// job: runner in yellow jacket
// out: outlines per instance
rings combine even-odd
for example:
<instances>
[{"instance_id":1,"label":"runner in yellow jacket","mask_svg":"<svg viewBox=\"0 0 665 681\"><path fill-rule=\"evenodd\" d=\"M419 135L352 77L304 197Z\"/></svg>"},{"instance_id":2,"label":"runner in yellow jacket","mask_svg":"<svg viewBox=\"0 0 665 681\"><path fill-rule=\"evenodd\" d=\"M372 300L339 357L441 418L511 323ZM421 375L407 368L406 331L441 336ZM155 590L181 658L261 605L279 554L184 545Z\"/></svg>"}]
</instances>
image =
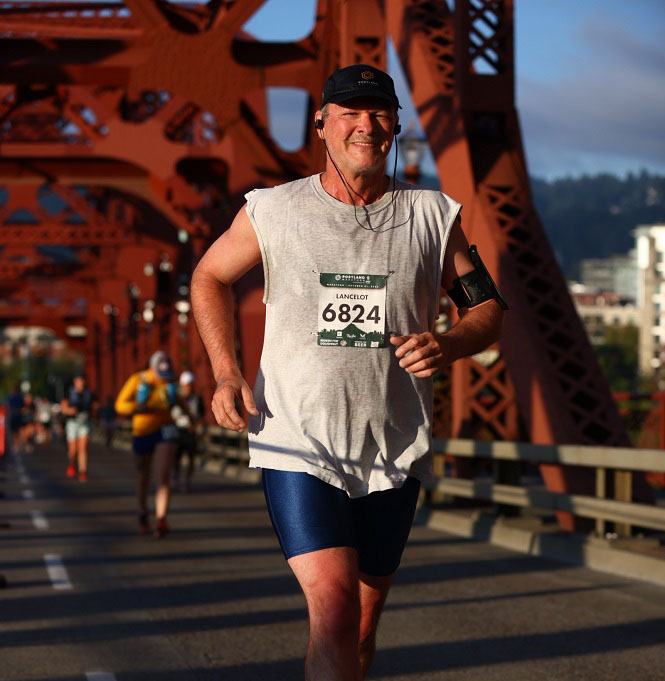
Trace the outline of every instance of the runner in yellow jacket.
<instances>
[{"instance_id":1,"label":"runner in yellow jacket","mask_svg":"<svg viewBox=\"0 0 665 681\"><path fill-rule=\"evenodd\" d=\"M114 404L117 414L132 417L132 443L138 476L137 483L137 495L139 510L139 528L142 534L149 534L148 492L153 459L155 460L157 489L155 495L155 534L159 539L170 531L166 519L170 498L170 477L178 444L178 431L171 414L172 407L178 403L177 387L171 361L166 352L158 351L151 356L148 369L132 374L125 383Z\"/></svg>"}]
</instances>

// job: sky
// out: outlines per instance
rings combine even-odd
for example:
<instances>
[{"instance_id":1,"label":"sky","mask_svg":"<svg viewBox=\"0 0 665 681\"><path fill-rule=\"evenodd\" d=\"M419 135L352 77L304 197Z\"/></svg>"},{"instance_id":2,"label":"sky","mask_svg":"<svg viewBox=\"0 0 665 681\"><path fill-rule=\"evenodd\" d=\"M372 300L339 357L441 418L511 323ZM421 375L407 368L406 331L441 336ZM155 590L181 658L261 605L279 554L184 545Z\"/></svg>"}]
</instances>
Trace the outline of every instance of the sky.
<instances>
[{"instance_id":1,"label":"sky","mask_svg":"<svg viewBox=\"0 0 665 681\"><path fill-rule=\"evenodd\" d=\"M516 100L529 172L533 176L549 179L607 172L623 175L642 170L665 174L665 0L515 0ZM308 35L313 26L316 0L268 0L244 28L261 40L296 40ZM272 132L285 148L294 148L302 138L302 129L294 124L293 107L303 96L276 90L269 94ZM395 80L397 92L403 107L400 118L403 124L416 117L396 56L393 51L389 54L388 69ZM429 154L423 163L423 171L435 173L433 163Z\"/></svg>"}]
</instances>

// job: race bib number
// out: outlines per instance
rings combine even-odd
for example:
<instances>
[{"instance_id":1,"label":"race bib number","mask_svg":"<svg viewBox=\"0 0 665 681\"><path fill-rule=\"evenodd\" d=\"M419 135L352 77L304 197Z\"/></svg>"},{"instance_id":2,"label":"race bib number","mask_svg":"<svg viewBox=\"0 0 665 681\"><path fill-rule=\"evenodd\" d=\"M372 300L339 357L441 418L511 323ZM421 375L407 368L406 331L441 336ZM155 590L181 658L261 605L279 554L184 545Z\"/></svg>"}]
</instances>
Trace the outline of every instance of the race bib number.
<instances>
[{"instance_id":1,"label":"race bib number","mask_svg":"<svg viewBox=\"0 0 665 681\"><path fill-rule=\"evenodd\" d=\"M352 274L321 273L318 309L318 345L323 346L355 347L360 348L379 348L385 346L385 325L386 275Z\"/></svg>"}]
</instances>

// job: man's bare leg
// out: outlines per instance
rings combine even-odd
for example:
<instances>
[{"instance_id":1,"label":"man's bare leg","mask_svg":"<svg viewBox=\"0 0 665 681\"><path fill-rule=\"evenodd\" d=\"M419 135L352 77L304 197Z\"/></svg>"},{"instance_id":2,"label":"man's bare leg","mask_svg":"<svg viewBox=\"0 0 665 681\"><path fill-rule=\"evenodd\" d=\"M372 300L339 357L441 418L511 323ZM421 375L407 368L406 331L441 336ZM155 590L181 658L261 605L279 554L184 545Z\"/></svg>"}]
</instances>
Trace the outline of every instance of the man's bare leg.
<instances>
[{"instance_id":1,"label":"man's bare leg","mask_svg":"<svg viewBox=\"0 0 665 681\"><path fill-rule=\"evenodd\" d=\"M140 514L147 514L148 506L148 495L150 484L150 476L152 464L152 454L146 454L139 455L137 463L137 484L136 489L138 506Z\"/></svg>"},{"instance_id":2,"label":"man's bare leg","mask_svg":"<svg viewBox=\"0 0 665 681\"><path fill-rule=\"evenodd\" d=\"M356 550L349 547L335 547L292 557L288 562L303 590L308 605L310 636L305 664L305 681L360 681L362 677L358 655L360 612L359 577Z\"/></svg>"},{"instance_id":3,"label":"man's bare leg","mask_svg":"<svg viewBox=\"0 0 665 681\"><path fill-rule=\"evenodd\" d=\"M170 479L174 460L177 449L177 443L170 442L161 442L155 446L154 455L156 461L155 465L156 469L155 473L156 481L155 506L155 514L157 519L162 520L166 518L168 511L170 499Z\"/></svg>"},{"instance_id":4,"label":"man's bare leg","mask_svg":"<svg viewBox=\"0 0 665 681\"><path fill-rule=\"evenodd\" d=\"M365 679L369 671L374 656L376 645L376 633L379 621L393 578L393 574L383 577L377 577L361 574L359 584L360 603L361 611L360 615L359 652L361 671L361 679Z\"/></svg>"},{"instance_id":5,"label":"man's bare leg","mask_svg":"<svg viewBox=\"0 0 665 681\"><path fill-rule=\"evenodd\" d=\"M75 468L77 461L77 440L67 440L68 458L68 463L70 467Z\"/></svg>"},{"instance_id":6,"label":"man's bare leg","mask_svg":"<svg viewBox=\"0 0 665 681\"><path fill-rule=\"evenodd\" d=\"M77 439L76 446L78 458L78 469L79 473L87 473L87 463L88 455L87 457L88 447L88 436L82 436Z\"/></svg>"}]
</instances>

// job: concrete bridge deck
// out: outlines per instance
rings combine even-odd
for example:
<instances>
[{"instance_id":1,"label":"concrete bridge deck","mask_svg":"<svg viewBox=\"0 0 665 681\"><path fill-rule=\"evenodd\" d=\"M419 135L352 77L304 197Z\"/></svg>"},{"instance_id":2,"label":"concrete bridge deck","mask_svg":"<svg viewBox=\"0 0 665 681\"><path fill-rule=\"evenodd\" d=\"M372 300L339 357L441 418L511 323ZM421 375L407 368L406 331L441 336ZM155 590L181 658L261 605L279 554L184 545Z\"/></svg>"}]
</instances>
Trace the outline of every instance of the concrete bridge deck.
<instances>
[{"instance_id":1,"label":"concrete bridge deck","mask_svg":"<svg viewBox=\"0 0 665 681\"><path fill-rule=\"evenodd\" d=\"M8 581L0 595L0 681L296 681L302 678L302 662L307 634L304 600L281 555L269 524L260 488L199 471L192 495L175 494L170 517L173 533L162 540L137 535L132 455L92 444L89 481L84 484L66 478L64 445L41 445L32 453L0 459L0 521L10 525L0 530L0 572ZM592 681L665 680L665 588L510 551L416 525L380 625L377 655L370 679L387 681L530 680Z\"/></svg>"}]
</instances>

